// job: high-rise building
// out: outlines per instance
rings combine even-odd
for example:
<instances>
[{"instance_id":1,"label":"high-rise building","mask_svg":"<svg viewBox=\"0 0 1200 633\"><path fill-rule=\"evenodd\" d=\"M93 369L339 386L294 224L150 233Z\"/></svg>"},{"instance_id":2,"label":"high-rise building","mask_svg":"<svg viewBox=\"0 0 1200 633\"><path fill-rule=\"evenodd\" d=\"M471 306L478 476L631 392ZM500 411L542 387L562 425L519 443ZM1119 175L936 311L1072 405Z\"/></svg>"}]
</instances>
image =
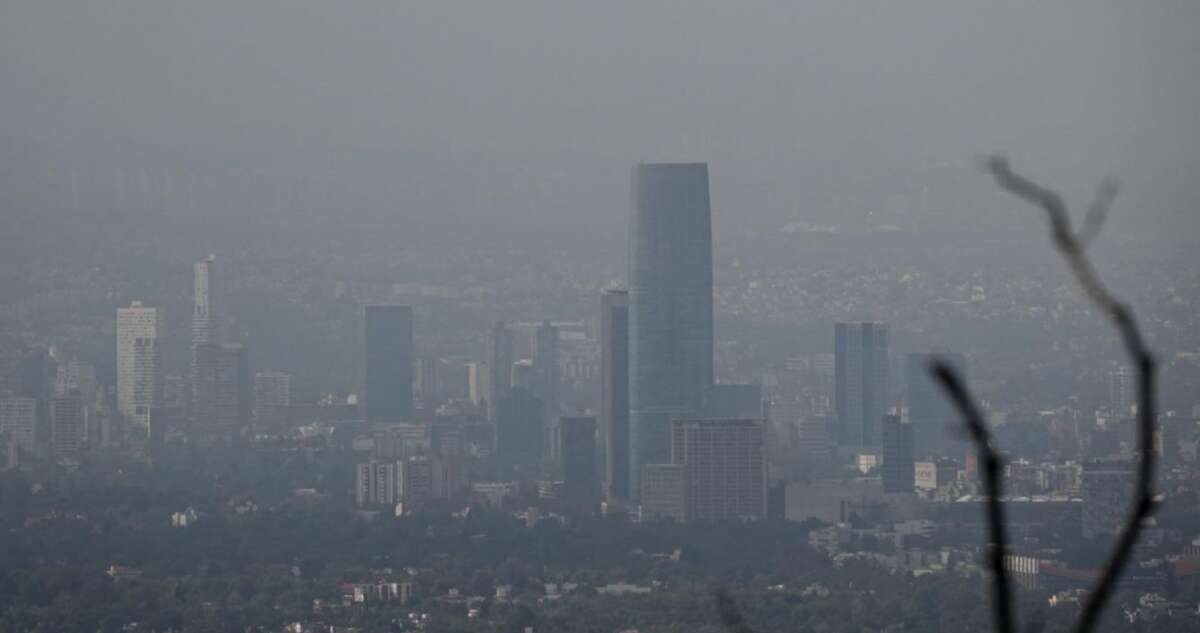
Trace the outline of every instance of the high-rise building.
<instances>
[{"instance_id":1,"label":"high-rise building","mask_svg":"<svg viewBox=\"0 0 1200 633\"><path fill-rule=\"evenodd\" d=\"M466 364L468 388L468 398L475 407L479 407L491 401L489 392L491 377L488 364L477 361L471 361Z\"/></svg>"},{"instance_id":2,"label":"high-rise building","mask_svg":"<svg viewBox=\"0 0 1200 633\"><path fill-rule=\"evenodd\" d=\"M8 444L11 448L19 449L20 452L31 455L35 453L36 445L35 427L37 418L37 399L30 397L6 397L0 399L0 434L6 435Z\"/></svg>"},{"instance_id":3,"label":"high-rise building","mask_svg":"<svg viewBox=\"0 0 1200 633\"><path fill-rule=\"evenodd\" d=\"M399 500L398 479L399 464L394 461L378 461L372 460L366 463L358 464L356 468L356 502L361 507L375 505L393 505Z\"/></svg>"},{"instance_id":4,"label":"high-rise building","mask_svg":"<svg viewBox=\"0 0 1200 633\"><path fill-rule=\"evenodd\" d=\"M531 466L537 463L543 455L543 426L544 412L543 403L523 387L517 386L512 388L508 396L500 400L497 405L495 429L496 435L496 449L498 458L505 466L520 465Z\"/></svg>"},{"instance_id":5,"label":"high-rise building","mask_svg":"<svg viewBox=\"0 0 1200 633\"><path fill-rule=\"evenodd\" d=\"M713 308L711 216L707 165L702 163L685 164L640 164L633 170L628 270L630 406L630 490L640 492L639 475L644 465L670 462L671 419L698 415L704 409L713 381Z\"/></svg>"},{"instance_id":6,"label":"high-rise building","mask_svg":"<svg viewBox=\"0 0 1200 633\"><path fill-rule=\"evenodd\" d=\"M559 422L560 456L563 468L564 495L567 504L576 514L594 514L599 509L599 485L597 477L596 456L596 419L593 415L579 417L562 417Z\"/></svg>"},{"instance_id":7,"label":"high-rise building","mask_svg":"<svg viewBox=\"0 0 1200 633\"><path fill-rule=\"evenodd\" d=\"M1128 507L1133 498L1135 478L1135 464L1129 460L1107 460L1084 462L1081 474L1081 494L1083 503L1082 518L1082 534L1085 539L1101 535L1115 535L1122 529L1128 513Z\"/></svg>"},{"instance_id":8,"label":"high-rise building","mask_svg":"<svg viewBox=\"0 0 1200 633\"><path fill-rule=\"evenodd\" d=\"M836 323L835 328L835 404L839 428L839 444L846 446L880 446L879 424L888 409L888 334L886 324L871 322L858 323Z\"/></svg>"},{"instance_id":9,"label":"high-rise building","mask_svg":"<svg viewBox=\"0 0 1200 633\"><path fill-rule=\"evenodd\" d=\"M966 361L964 355L957 353L911 353L907 356L906 369L906 397L909 420L913 426L914 440L914 451L922 457L947 453L954 434L953 430L958 418L952 403L929 372L930 363L936 358L942 360L965 375Z\"/></svg>"},{"instance_id":10,"label":"high-rise building","mask_svg":"<svg viewBox=\"0 0 1200 633\"><path fill-rule=\"evenodd\" d=\"M413 412L413 315L411 306L387 305L369 305L364 308L365 405L365 414L368 421L397 423L411 419Z\"/></svg>"},{"instance_id":11,"label":"high-rise building","mask_svg":"<svg viewBox=\"0 0 1200 633\"><path fill-rule=\"evenodd\" d=\"M488 419L494 423L496 419L496 409L499 402L508 397L512 385L511 374L514 360L513 355L513 331L502 321L496 321L493 326L488 341L487 359L491 375L490 380L490 398L488 402Z\"/></svg>"},{"instance_id":12,"label":"high-rise building","mask_svg":"<svg viewBox=\"0 0 1200 633\"><path fill-rule=\"evenodd\" d=\"M81 404L77 393L53 398L50 405L51 439L51 451L55 460L73 457L78 454L84 435L84 422Z\"/></svg>"},{"instance_id":13,"label":"high-rise building","mask_svg":"<svg viewBox=\"0 0 1200 633\"><path fill-rule=\"evenodd\" d=\"M192 325L192 345L204 343L221 343L220 302L218 291L219 287L216 274L215 255L210 254L206 259L194 264L194 287Z\"/></svg>"},{"instance_id":14,"label":"high-rise building","mask_svg":"<svg viewBox=\"0 0 1200 633\"><path fill-rule=\"evenodd\" d=\"M672 421L671 463L683 466L685 483L685 507L687 520L714 521L737 519L764 519L766 515L766 447L763 421L747 419L683 419Z\"/></svg>"},{"instance_id":15,"label":"high-rise building","mask_svg":"<svg viewBox=\"0 0 1200 633\"><path fill-rule=\"evenodd\" d=\"M415 507L425 504L435 497L434 484L438 463L426 455L414 455L400 462L398 466L398 490L402 501L409 507Z\"/></svg>"},{"instance_id":16,"label":"high-rise building","mask_svg":"<svg viewBox=\"0 0 1200 633\"><path fill-rule=\"evenodd\" d=\"M55 389L55 396L64 396L74 392L78 392L81 402L85 405L90 405L94 403L97 397L97 384L94 365L77 360L58 365Z\"/></svg>"},{"instance_id":17,"label":"high-rise building","mask_svg":"<svg viewBox=\"0 0 1200 633\"><path fill-rule=\"evenodd\" d=\"M805 461L811 464L816 468L820 468L828 464L833 455L833 451L835 444L830 438L829 431L832 422L829 416L819 416L810 415L799 417L796 422L796 448Z\"/></svg>"},{"instance_id":18,"label":"high-rise building","mask_svg":"<svg viewBox=\"0 0 1200 633\"><path fill-rule=\"evenodd\" d=\"M1114 414L1121 417L1127 417L1133 414L1136 402L1136 373L1130 365L1121 365L1109 371L1108 378L1109 404Z\"/></svg>"},{"instance_id":19,"label":"high-rise building","mask_svg":"<svg viewBox=\"0 0 1200 633\"><path fill-rule=\"evenodd\" d=\"M54 396L60 397L76 395L80 403L82 418L82 437L86 442L90 437L99 440L99 424L100 418L97 411L98 390L94 365L77 360L58 364Z\"/></svg>"},{"instance_id":20,"label":"high-rise building","mask_svg":"<svg viewBox=\"0 0 1200 633\"><path fill-rule=\"evenodd\" d=\"M151 410L161 405L163 388L162 341L164 334L164 315L160 309L146 306L135 300L129 307L117 309L117 408L122 415L144 430L149 428Z\"/></svg>"},{"instance_id":21,"label":"high-rise building","mask_svg":"<svg viewBox=\"0 0 1200 633\"><path fill-rule=\"evenodd\" d=\"M286 422L288 417L288 409L291 403L291 386L292 376L286 372L271 370L257 371L254 377L254 414L256 425L267 427L277 427Z\"/></svg>"},{"instance_id":22,"label":"high-rise building","mask_svg":"<svg viewBox=\"0 0 1200 633\"><path fill-rule=\"evenodd\" d=\"M201 343L193 346L192 416L192 430L199 434L217 437L235 437L248 430L251 405L252 390L247 348L240 344L227 344Z\"/></svg>"},{"instance_id":23,"label":"high-rise building","mask_svg":"<svg viewBox=\"0 0 1200 633\"><path fill-rule=\"evenodd\" d=\"M530 359L522 359L512 363L510 378L510 394L512 389L519 387L526 389L532 393L535 387L536 379L533 363Z\"/></svg>"},{"instance_id":24,"label":"high-rise building","mask_svg":"<svg viewBox=\"0 0 1200 633\"><path fill-rule=\"evenodd\" d=\"M37 448L37 454L41 455L44 448L49 445L50 413L50 402L53 397L58 365L53 348L37 347L26 354L18 361L16 369L16 390L13 395L30 398L36 401L34 429L34 442Z\"/></svg>"},{"instance_id":25,"label":"high-rise building","mask_svg":"<svg viewBox=\"0 0 1200 633\"><path fill-rule=\"evenodd\" d=\"M543 445L551 456L556 456L558 446L556 429L559 412L560 367L559 362L559 329L546 320L536 329L534 340L533 361L534 381L532 393L543 402L544 410L543 432L544 436Z\"/></svg>"},{"instance_id":26,"label":"high-rise building","mask_svg":"<svg viewBox=\"0 0 1200 633\"><path fill-rule=\"evenodd\" d=\"M426 455L412 455L393 460L374 459L356 466L356 501L359 506L381 505L386 506L403 503L406 512L427 503L432 499L453 498L464 485L455 466L451 462Z\"/></svg>"},{"instance_id":27,"label":"high-rise building","mask_svg":"<svg viewBox=\"0 0 1200 633\"><path fill-rule=\"evenodd\" d=\"M639 482L640 487L639 495L642 520L670 518L676 521L687 521L686 492L686 478L684 466L680 464L648 464L643 468L642 477Z\"/></svg>"},{"instance_id":28,"label":"high-rise building","mask_svg":"<svg viewBox=\"0 0 1200 633\"><path fill-rule=\"evenodd\" d=\"M627 499L631 496L629 486L629 451L630 445L629 422L629 327L628 294L625 290L606 290L601 299L601 422L605 448L605 480L606 496L610 499Z\"/></svg>"},{"instance_id":29,"label":"high-rise building","mask_svg":"<svg viewBox=\"0 0 1200 633\"><path fill-rule=\"evenodd\" d=\"M911 423L905 423L899 415L887 415L883 418L882 441L882 485L885 493L910 493L914 491L915 482L914 457L913 451L914 429Z\"/></svg>"}]
</instances>

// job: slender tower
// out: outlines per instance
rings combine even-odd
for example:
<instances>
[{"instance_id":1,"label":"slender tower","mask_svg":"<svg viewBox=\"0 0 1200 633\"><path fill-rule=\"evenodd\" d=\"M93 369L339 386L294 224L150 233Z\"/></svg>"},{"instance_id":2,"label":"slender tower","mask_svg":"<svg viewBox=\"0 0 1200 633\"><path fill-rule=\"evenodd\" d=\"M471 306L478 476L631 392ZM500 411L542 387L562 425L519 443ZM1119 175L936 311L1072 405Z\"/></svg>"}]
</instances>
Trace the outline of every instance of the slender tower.
<instances>
[{"instance_id":1,"label":"slender tower","mask_svg":"<svg viewBox=\"0 0 1200 633\"><path fill-rule=\"evenodd\" d=\"M626 499L630 498L629 481L629 362L628 293L624 290L606 290L601 297L601 371L602 379L601 421L605 450L605 484L606 496L610 499Z\"/></svg>"},{"instance_id":2,"label":"slender tower","mask_svg":"<svg viewBox=\"0 0 1200 633\"><path fill-rule=\"evenodd\" d=\"M488 341L488 349L487 356L490 374L490 382L488 406L488 419L495 424L498 403L508 397L512 386L511 377L513 362L513 332L503 321L496 321L493 326Z\"/></svg>"},{"instance_id":3,"label":"slender tower","mask_svg":"<svg viewBox=\"0 0 1200 633\"><path fill-rule=\"evenodd\" d=\"M217 291L218 290L215 267L215 255L210 254L206 259L194 264L194 303L192 321L192 344L210 343L221 344Z\"/></svg>"},{"instance_id":4,"label":"slender tower","mask_svg":"<svg viewBox=\"0 0 1200 633\"><path fill-rule=\"evenodd\" d=\"M557 428L559 412L559 392L560 378L559 355L559 330L547 319L536 330L534 340L533 360L534 370L534 395L543 401L544 409L544 429L545 437L543 443L548 453L547 457L557 457L559 445L557 437Z\"/></svg>"},{"instance_id":5,"label":"slender tower","mask_svg":"<svg viewBox=\"0 0 1200 633\"><path fill-rule=\"evenodd\" d=\"M704 410L713 381L713 330L711 217L707 165L702 163L680 164L640 164L633 170L628 275L629 322L630 484L631 497L639 495L640 475L644 465L670 463L671 420L696 416Z\"/></svg>"}]
</instances>

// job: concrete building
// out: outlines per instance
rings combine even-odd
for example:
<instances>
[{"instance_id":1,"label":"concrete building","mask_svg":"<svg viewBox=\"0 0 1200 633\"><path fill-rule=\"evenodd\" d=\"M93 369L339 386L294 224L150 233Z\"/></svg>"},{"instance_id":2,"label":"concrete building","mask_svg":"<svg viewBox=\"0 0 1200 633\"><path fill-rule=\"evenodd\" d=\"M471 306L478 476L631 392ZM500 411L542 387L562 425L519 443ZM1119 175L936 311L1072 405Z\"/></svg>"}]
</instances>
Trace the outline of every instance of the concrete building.
<instances>
[{"instance_id":1,"label":"concrete building","mask_svg":"<svg viewBox=\"0 0 1200 633\"><path fill-rule=\"evenodd\" d=\"M683 419L672 423L671 463L683 466L685 482L685 515L689 521L718 521L736 519L765 519L767 502L765 422L753 419Z\"/></svg>"},{"instance_id":2,"label":"concrete building","mask_svg":"<svg viewBox=\"0 0 1200 633\"><path fill-rule=\"evenodd\" d=\"M439 470L437 461L425 455L414 455L400 462L397 471L398 480L397 487L401 500L409 508L420 507L435 498L444 496L435 492L435 480L441 479L435 475Z\"/></svg>"},{"instance_id":3,"label":"concrete building","mask_svg":"<svg viewBox=\"0 0 1200 633\"><path fill-rule=\"evenodd\" d=\"M630 491L640 491L640 471L646 464L670 463L671 420L699 415L704 411L713 382L713 298L711 216L707 164L700 163L684 164L639 164L633 171L628 271L630 406Z\"/></svg>"},{"instance_id":4,"label":"concrete building","mask_svg":"<svg viewBox=\"0 0 1200 633\"><path fill-rule=\"evenodd\" d=\"M73 392L78 394L82 404L88 406L95 404L99 394L94 365L77 360L58 364L55 391L55 396L65 396Z\"/></svg>"},{"instance_id":5,"label":"concrete building","mask_svg":"<svg viewBox=\"0 0 1200 633\"><path fill-rule=\"evenodd\" d=\"M412 455L396 459L375 459L356 465L356 501L360 507L375 506L392 506L403 503L406 512L424 505L434 499L454 498L466 486L461 473L452 460L440 459L427 455Z\"/></svg>"},{"instance_id":6,"label":"concrete building","mask_svg":"<svg viewBox=\"0 0 1200 633\"><path fill-rule=\"evenodd\" d=\"M830 436L830 427L835 425L833 419L829 416L802 416L796 424L796 446L800 455L817 469L823 468L830 463L835 451L835 443Z\"/></svg>"},{"instance_id":7,"label":"concrete building","mask_svg":"<svg viewBox=\"0 0 1200 633\"><path fill-rule=\"evenodd\" d=\"M917 490L931 492L955 482L958 476L959 467L955 462L944 459L919 461L914 463L914 485Z\"/></svg>"},{"instance_id":8,"label":"concrete building","mask_svg":"<svg viewBox=\"0 0 1200 633\"><path fill-rule=\"evenodd\" d=\"M839 428L839 444L843 446L880 446L880 423L888 408L888 327L880 322L835 323L835 404Z\"/></svg>"},{"instance_id":9,"label":"concrete building","mask_svg":"<svg viewBox=\"0 0 1200 633\"><path fill-rule=\"evenodd\" d=\"M1135 476L1135 463L1126 460L1087 461L1083 466L1081 476L1081 494L1083 502L1082 517L1082 531L1084 538L1091 538L1102 535L1114 535L1120 532L1128 514L1129 506L1133 499Z\"/></svg>"},{"instance_id":10,"label":"concrete building","mask_svg":"<svg viewBox=\"0 0 1200 633\"><path fill-rule=\"evenodd\" d=\"M1136 384L1137 376L1134 368L1128 365L1121 365L1109 372L1108 379L1109 405L1115 415L1123 417L1131 416L1135 412L1136 398Z\"/></svg>"},{"instance_id":11,"label":"concrete building","mask_svg":"<svg viewBox=\"0 0 1200 633\"><path fill-rule=\"evenodd\" d=\"M687 519L685 471L682 464L650 464L643 469L643 476L639 481L640 489L639 494L642 520L648 520L667 518L683 522Z\"/></svg>"},{"instance_id":12,"label":"concrete building","mask_svg":"<svg viewBox=\"0 0 1200 633\"><path fill-rule=\"evenodd\" d=\"M254 373L254 416L256 425L262 427L278 427L287 423L291 401L291 388L292 376L285 372L273 370L265 370Z\"/></svg>"},{"instance_id":13,"label":"concrete building","mask_svg":"<svg viewBox=\"0 0 1200 633\"><path fill-rule=\"evenodd\" d=\"M198 343L193 348L193 369L191 414L192 430L198 434L214 437L235 437L249 430L252 390L247 348L240 344L230 344Z\"/></svg>"},{"instance_id":14,"label":"concrete building","mask_svg":"<svg viewBox=\"0 0 1200 633\"><path fill-rule=\"evenodd\" d=\"M149 428L151 410L161 405L163 388L162 341L165 334L165 317L160 309L146 306L135 300L129 307L118 309L116 333L117 391L117 408L120 414L137 426L145 430Z\"/></svg>"},{"instance_id":15,"label":"concrete building","mask_svg":"<svg viewBox=\"0 0 1200 633\"><path fill-rule=\"evenodd\" d=\"M629 422L629 324L628 293L624 290L606 290L601 297L601 414L600 421L604 438L605 472L605 495L609 500L630 499L629 476L629 455L630 445Z\"/></svg>"},{"instance_id":16,"label":"concrete building","mask_svg":"<svg viewBox=\"0 0 1200 633\"><path fill-rule=\"evenodd\" d=\"M10 451L18 451L27 455L35 455L36 447L36 440L37 400L30 397L6 397L0 399L0 434L6 435Z\"/></svg>"},{"instance_id":17,"label":"concrete building","mask_svg":"<svg viewBox=\"0 0 1200 633\"><path fill-rule=\"evenodd\" d=\"M398 462L390 461L377 461L373 460L366 463L358 464L356 468L356 503L361 507L376 505L393 505L399 501L398 478L397 474Z\"/></svg>"},{"instance_id":18,"label":"concrete building","mask_svg":"<svg viewBox=\"0 0 1200 633\"><path fill-rule=\"evenodd\" d=\"M91 364L76 360L58 364L54 397L77 396L80 403L82 419L82 439L85 443L91 439L99 443L101 434L100 423L101 419L98 409L100 393L96 378L95 369Z\"/></svg>"},{"instance_id":19,"label":"concrete building","mask_svg":"<svg viewBox=\"0 0 1200 633\"><path fill-rule=\"evenodd\" d=\"M50 406L51 440L51 453L56 461L77 456L80 450L85 432L83 412L81 402L77 394L52 398Z\"/></svg>"},{"instance_id":20,"label":"concrete building","mask_svg":"<svg viewBox=\"0 0 1200 633\"><path fill-rule=\"evenodd\" d=\"M413 326L413 314L411 306L389 305L369 305L364 307L365 416L369 422L397 423L410 420L413 414L413 375L414 367Z\"/></svg>"},{"instance_id":21,"label":"concrete building","mask_svg":"<svg viewBox=\"0 0 1200 633\"><path fill-rule=\"evenodd\" d=\"M883 420L882 445L882 484L885 493L914 493L915 483L914 457L913 450L914 430L912 424L904 422L899 415L886 415Z\"/></svg>"}]
</instances>

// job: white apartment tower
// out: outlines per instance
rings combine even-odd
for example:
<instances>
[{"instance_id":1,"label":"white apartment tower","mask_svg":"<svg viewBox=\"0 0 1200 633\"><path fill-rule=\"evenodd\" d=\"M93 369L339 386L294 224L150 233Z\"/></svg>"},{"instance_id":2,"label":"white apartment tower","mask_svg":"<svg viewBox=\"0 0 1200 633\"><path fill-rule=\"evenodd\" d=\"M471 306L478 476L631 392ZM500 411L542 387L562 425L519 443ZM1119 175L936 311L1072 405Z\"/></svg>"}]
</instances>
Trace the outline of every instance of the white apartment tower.
<instances>
[{"instance_id":1,"label":"white apartment tower","mask_svg":"<svg viewBox=\"0 0 1200 633\"><path fill-rule=\"evenodd\" d=\"M117 396L119 413L143 428L148 428L150 421L150 408L160 404L162 389L162 365L160 340L164 333L164 319L162 311L157 308L143 306L142 302L134 301L129 307L117 309Z\"/></svg>"},{"instance_id":2,"label":"white apartment tower","mask_svg":"<svg viewBox=\"0 0 1200 633\"><path fill-rule=\"evenodd\" d=\"M221 343L218 297L218 290L215 271L215 255L210 254L207 259L194 263L194 304L192 320L192 344L211 343Z\"/></svg>"}]
</instances>

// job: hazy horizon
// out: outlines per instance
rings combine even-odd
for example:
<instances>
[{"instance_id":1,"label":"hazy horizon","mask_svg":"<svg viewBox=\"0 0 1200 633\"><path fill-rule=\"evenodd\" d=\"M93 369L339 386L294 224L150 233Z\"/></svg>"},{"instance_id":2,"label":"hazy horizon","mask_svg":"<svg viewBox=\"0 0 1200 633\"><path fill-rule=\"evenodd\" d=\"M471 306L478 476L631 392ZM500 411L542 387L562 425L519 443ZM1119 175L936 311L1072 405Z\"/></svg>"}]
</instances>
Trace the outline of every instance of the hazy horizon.
<instances>
[{"instance_id":1,"label":"hazy horizon","mask_svg":"<svg viewBox=\"0 0 1200 633\"><path fill-rule=\"evenodd\" d=\"M323 212L389 214L412 219L450 218L624 228L631 165L644 161L705 161L711 166L715 225L777 226L800 221L855 230L884 224L920 228L935 221L1008 223L998 212L1014 206L974 171L972 159L1000 150L1083 205L1102 176L1117 175L1125 185L1113 226L1167 239L1198 226L1192 177L1200 163L1200 90L1191 67L1200 54L1194 2L1158 2L1128 6L1118 2L1023 3L882 2L736 3L610 3L582 6L542 3L398 5L384 2L140 3L119 1L87 4L14 3L0 10L0 85L5 86L0 155L7 200L23 208L109 194L114 206L176 209L179 213Z\"/></svg>"}]
</instances>

